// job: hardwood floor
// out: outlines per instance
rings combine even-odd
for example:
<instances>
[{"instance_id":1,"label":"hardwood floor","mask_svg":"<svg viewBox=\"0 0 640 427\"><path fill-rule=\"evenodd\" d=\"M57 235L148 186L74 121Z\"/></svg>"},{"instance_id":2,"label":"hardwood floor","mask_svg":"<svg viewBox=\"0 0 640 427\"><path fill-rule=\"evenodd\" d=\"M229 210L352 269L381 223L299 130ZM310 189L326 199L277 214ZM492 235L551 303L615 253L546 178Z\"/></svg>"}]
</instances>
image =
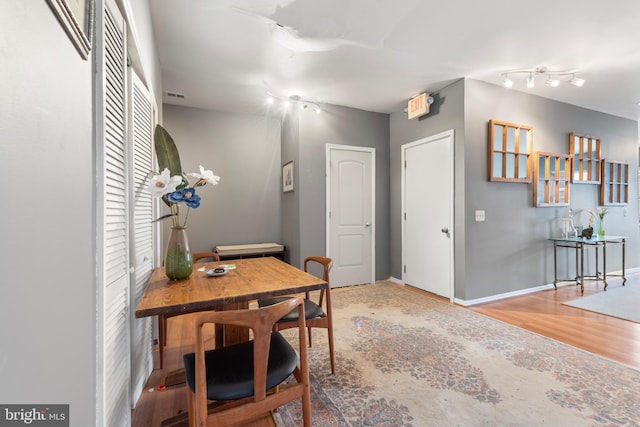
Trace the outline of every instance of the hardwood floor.
<instances>
[{"instance_id":1,"label":"hardwood floor","mask_svg":"<svg viewBox=\"0 0 640 427\"><path fill-rule=\"evenodd\" d=\"M580 287L573 285L559 286L557 291L552 289L473 306L468 309L568 344L640 370L640 324L586 311L563 305L561 303L580 297ZM187 413L186 389L184 385L172 386L163 391L157 391L157 387L163 383L166 374L182 366L182 354L193 351L192 315L185 315L169 319L169 337L165 353L165 368L161 370L154 370L141 397L132 413L132 427L159 427L163 420ZM584 296L603 291L602 282L586 282ZM244 426L254 427L273 427L274 423L268 414L262 419ZM628 276L627 286L640 286L640 274ZM610 279L608 291L621 286L621 278Z\"/></svg>"},{"instance_id":2,"label":"hardwood floor","mask_svg":"<svg viewBox=\"0 0 640 427\"><path fill-rule=\"evenodd\" d=\"M472 306L469 309L587 351L640 370L640 324L564 305L561 303L580 298L580 287L571 284L558 287L558 291L551 289L530 294ZM585 282L584 296L604 291L602 282ZM640 286L640 274L628 276L627 286ZM618 278L609 279L607 291L621 287L622 280Z\"/></svg>"}]
</instances>

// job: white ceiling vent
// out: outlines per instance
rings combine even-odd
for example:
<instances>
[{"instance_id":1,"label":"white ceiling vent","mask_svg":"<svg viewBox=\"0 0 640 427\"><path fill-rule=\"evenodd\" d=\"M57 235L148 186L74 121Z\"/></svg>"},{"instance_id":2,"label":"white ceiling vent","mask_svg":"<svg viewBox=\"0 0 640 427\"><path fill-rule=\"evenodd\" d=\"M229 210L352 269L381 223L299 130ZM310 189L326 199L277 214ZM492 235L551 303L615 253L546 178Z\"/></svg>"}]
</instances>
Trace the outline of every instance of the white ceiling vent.
<instances>
[{"instance_id":1,"label":"white ceiling vent","mask_svg":"<svg viewBox=\"0 0 640 427\"><path fill-rule=\"evenodd\" d=\"M171 97L182 99L186 98L185 97L185 95L180 93L168 91L165 92L166 96Z\"/></svg>"}]
</instances>

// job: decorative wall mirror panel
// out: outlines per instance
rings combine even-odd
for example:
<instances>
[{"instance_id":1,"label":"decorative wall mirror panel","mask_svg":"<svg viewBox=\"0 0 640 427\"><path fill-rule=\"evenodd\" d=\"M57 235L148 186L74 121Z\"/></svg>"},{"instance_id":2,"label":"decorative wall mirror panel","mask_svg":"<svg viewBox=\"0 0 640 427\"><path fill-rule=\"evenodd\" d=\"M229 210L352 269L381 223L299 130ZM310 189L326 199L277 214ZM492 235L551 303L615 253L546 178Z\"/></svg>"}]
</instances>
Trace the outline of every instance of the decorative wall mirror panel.
<instances>
[{"instance_id":1,"label":"decorative wall mirror panel","mask_svg":"<svg viewBox=\"0 0 640 427\"><path fill-rule=\"evenodd\" d=\"M516 182L522 182L527 183L531 181L532 127L494 120L490 120L489 125L489 181Z\"/></svg>"},{"instance_id":2,"label":"decorative wall mirror panel","mask_svg":"<svg viewBox=\"0 0 640 427\"><path fill-rule=\"evenodd\" d=\"M619 162L602 160L602 183L600 189L600 205L606 206L617 205L628 205L629 179L629 167L627 163L623 162Z\"/></svg>"},{"instance_id":3,"label":"decorative wall mirror panel","mask_svg":"<svg viewBox=\"0 0 640 427\"><path fill-rule=\"evenodd\" d=\"M569 155L551 153L537 152L534 157L534 186L533 190L534 206L539 207L549 207L568 206L570 199L570 180L569 176L571 169L571 160Z\"/></svg>"},{"instance_id":4,"label":"decorative wall mirror panel","mask_svg":"<svg viewBox=\"0 0 640 427\"><path fill-rule=\"evenodd\" d=\"M600 176L601 170L600 165L601 159L600 139L572 132L569 137L569 152L572 157L572 170L571 181L575 183L585 183L598 184L602 181Z\"/></svg>"}]
</instances>

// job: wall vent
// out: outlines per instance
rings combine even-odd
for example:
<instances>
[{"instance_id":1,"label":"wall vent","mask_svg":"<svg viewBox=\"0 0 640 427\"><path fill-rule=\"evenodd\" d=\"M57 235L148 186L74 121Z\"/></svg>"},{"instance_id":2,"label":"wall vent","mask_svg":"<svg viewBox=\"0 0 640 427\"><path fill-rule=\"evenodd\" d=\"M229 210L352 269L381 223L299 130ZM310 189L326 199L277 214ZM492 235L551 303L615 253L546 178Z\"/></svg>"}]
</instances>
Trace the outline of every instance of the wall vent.
<instances>
[{"instance_id":1,"label":"wall vent","mask_svg":"<svg viewBox=\"0 0 640 427\"><path fill-rule=\"evenodd\" d=\"M164 93L167 95L165 96L178 98L180 99L184 99L185 97L185 95L180 93L168 91Z\"/></svg>"}]
</instances>

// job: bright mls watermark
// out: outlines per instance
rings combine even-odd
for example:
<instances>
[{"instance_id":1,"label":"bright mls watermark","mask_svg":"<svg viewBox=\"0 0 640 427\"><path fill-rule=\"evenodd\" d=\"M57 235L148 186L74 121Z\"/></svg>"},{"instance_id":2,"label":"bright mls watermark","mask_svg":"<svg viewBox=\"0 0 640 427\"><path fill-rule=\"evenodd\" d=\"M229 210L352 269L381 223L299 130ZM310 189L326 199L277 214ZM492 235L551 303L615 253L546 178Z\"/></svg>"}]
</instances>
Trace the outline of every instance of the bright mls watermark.
<instances>
[{"instance_id":1,"label":"bright mls watermark","mask_svg":"<svg viewBox=\"0 0 640 427\"><path fill-rule=\"evenodd\" d=\"M41 427L69 427L69 404L45 405L31 405L33 404L21 405L14 404L10 405L4 405L0 404L0 427L30 426Z\"/></svg>"}]
</instances>

